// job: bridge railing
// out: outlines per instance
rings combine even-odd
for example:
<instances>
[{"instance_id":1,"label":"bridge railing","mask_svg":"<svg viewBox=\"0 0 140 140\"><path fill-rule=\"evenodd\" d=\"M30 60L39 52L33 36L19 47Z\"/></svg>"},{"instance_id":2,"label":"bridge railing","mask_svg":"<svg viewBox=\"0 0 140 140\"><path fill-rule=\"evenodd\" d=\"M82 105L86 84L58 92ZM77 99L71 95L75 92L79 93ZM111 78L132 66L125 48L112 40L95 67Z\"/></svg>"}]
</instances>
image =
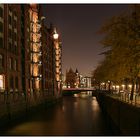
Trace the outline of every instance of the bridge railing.
<instances>
[{"instance_id":1,"label":"bridge railing","mask_svg":"<svg viewBox=\"0 0 140 140\"><path fill-rule=\"evenodd\" d=\"M114 92L109 92L107 95L119 100L123 102L125 102L129 104L135 105L136 106L140 106L140 94L138 93L134 93L133 96L133 100L130 100L130 97L131 93L126 91L125 92L123 91L118 92L112 91Z\"/></svg>"},{"instance_id":2,"label":"bridge railing","mask_svg":"<svg viewBox=\"0 0 140 140\"><path fill-rule=\"evenodd\" d=\"M95 88L64 88L62 90L66 91L64 90L69 91L76 91L74 90L85 91L83 90L87 91L90 90L88 91L95 90Z\"/></svg>"}]
</instances>

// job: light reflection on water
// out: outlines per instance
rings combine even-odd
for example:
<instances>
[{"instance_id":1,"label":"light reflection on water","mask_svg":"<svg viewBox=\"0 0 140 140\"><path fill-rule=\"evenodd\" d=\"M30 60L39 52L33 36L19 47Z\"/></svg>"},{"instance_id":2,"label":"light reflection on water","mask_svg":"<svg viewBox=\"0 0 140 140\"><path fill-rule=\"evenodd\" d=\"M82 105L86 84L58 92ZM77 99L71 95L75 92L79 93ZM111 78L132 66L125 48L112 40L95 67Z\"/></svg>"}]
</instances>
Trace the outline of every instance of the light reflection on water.
<instances>
[{"instance_id":1,"label":"light reflection on water","mask_svg":"<svg viewBox=\"0 0 140 140\"><path fill-rule=\"evenodd\" d=\"M60 136L72 135L76 136L77 135L105 135L110 133L111 132L107 129L108 127L105 122L104 118L101 112L101 110L97 101L96 98L91 96L93 94L89 93L81 93L75 97L75 94L72 98L72 96L64 97L63 99L63 103L55 106L36 114L32 115L25 121L20 123L6 131L5 135L32 135L30 136L38 135L53 136L57 136L62 135Z\"/></svg>"},{"instance_id":2,"label":"light reflection on water","mask_svg":"<svg viewBox=\"0 0 140 140\"><path fill-rule=\"evenodd\" d=\"M79 97L79 94L74 94L74 97Z\"/></svg>"},{"instance_id":3,"label":"light reflection on water","mask_svg":"<svg viewBox=\"0 0 140 140\"><path fill-rule=\"evenodd\" d=\"M92 104L91 102L92 106L92 110L95 111L100 111L100 108L98 103L96 99L96 97L92 97Z\"/></svg>"}]
</instances>

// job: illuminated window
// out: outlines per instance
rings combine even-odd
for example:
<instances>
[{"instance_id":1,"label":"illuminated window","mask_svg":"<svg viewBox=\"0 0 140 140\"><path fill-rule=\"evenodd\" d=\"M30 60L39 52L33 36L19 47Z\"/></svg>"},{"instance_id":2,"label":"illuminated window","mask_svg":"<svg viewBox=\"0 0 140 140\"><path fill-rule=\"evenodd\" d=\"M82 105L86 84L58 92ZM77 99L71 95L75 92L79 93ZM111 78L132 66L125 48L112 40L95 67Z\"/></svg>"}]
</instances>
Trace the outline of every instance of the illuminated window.
<instances>
[{"instance_id":1,"label":"illuminated window","mask_svg":"<svg viewBox=\"0 0 140 140\"><path fill-rule=\"evenodd\" d=\"M3 89L5 89L5 79L4 75L0 75L0 90Z\"/></svg>"}]
</instances>

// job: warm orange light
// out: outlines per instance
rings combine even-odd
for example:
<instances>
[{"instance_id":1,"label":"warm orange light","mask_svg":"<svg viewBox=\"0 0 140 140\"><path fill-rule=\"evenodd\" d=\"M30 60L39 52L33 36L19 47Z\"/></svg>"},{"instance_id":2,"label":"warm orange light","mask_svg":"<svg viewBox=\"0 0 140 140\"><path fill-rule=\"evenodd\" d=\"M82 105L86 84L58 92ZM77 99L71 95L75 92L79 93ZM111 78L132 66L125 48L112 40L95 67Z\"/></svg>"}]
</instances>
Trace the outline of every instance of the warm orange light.
<instances>
[{"instance_id":1,"label":"warm orange light","mask_svg":"<svg viewBox=\"0 0 140 140\"><path fill-rule=\"evenodd\" d=\"M54 32L53 37L55 40L58 39L59 35L56 30L56 28L54 28Z\"/></svg>"},{"instance_id":2,"label":"warm orange light","mask_svg":"<svg viewBox=\"0 0 140 140\"><path fill-rule=\"evenodd\" d=\"M54 39L58 39L59 35L56 33L54 33L53 36Z\"/></svg>"},{"instance_id":3,"label":"warm orange light","mask_svg":"<svg viewBox=\"0 0 140 140\"><path fill-rule=\"evenodd\" d=\"M5 84L4 79L4 75L0 75L0 89L4 89L4 82Z\"/></svg>"},{"instance_id":4,"label":"warm orange light","mask_svg":"<svg viewBox=\"0 0 140 140\"><path fill-rule=\"evenodd\" d=\"M39 74L39 66L41 65L40 58L41 53L40 50L41 45L40 40L41 35L39 31L40 31L41 26L39 20L38 9L38 5L36 4L30 4L31 8L29 12L30 12L30 27L31 31L34 31L30 33L30 38L33 42L30 45L30 47L33 52L31 54L31 61L34 62L30 67L31 73L33 77L37 77ZM38 89L40 88L39 78L35 78L35 88ZM42 16L41 21L43 18Z\"/></svg>"}]
</instances>

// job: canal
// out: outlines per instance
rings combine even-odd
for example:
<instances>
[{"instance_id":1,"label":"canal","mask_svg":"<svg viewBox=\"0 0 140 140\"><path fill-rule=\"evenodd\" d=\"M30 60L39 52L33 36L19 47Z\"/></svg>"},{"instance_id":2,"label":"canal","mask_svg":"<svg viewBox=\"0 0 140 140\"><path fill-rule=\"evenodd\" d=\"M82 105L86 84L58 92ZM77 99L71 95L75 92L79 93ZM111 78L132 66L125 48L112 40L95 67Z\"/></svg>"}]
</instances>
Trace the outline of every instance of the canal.
<instances>
[{"instance_id":1,"label":"canal","mask_svg":"<svg viewBox=\"0 0 140 140\"><path fill-rule=\"evenodd\" d=\"M64 96L62 102L56 105L36 113L34 113L27 118L26 118L18 123L15 123L15 125L5 129L1 129L0 134L3 135L11 135L40 136L108 136L113 135L113 134L106 120L96 99L96 97L92 97L91 94L82 93L80 94L76 94L72 96Z\"/></svg>"}]
</instances>

